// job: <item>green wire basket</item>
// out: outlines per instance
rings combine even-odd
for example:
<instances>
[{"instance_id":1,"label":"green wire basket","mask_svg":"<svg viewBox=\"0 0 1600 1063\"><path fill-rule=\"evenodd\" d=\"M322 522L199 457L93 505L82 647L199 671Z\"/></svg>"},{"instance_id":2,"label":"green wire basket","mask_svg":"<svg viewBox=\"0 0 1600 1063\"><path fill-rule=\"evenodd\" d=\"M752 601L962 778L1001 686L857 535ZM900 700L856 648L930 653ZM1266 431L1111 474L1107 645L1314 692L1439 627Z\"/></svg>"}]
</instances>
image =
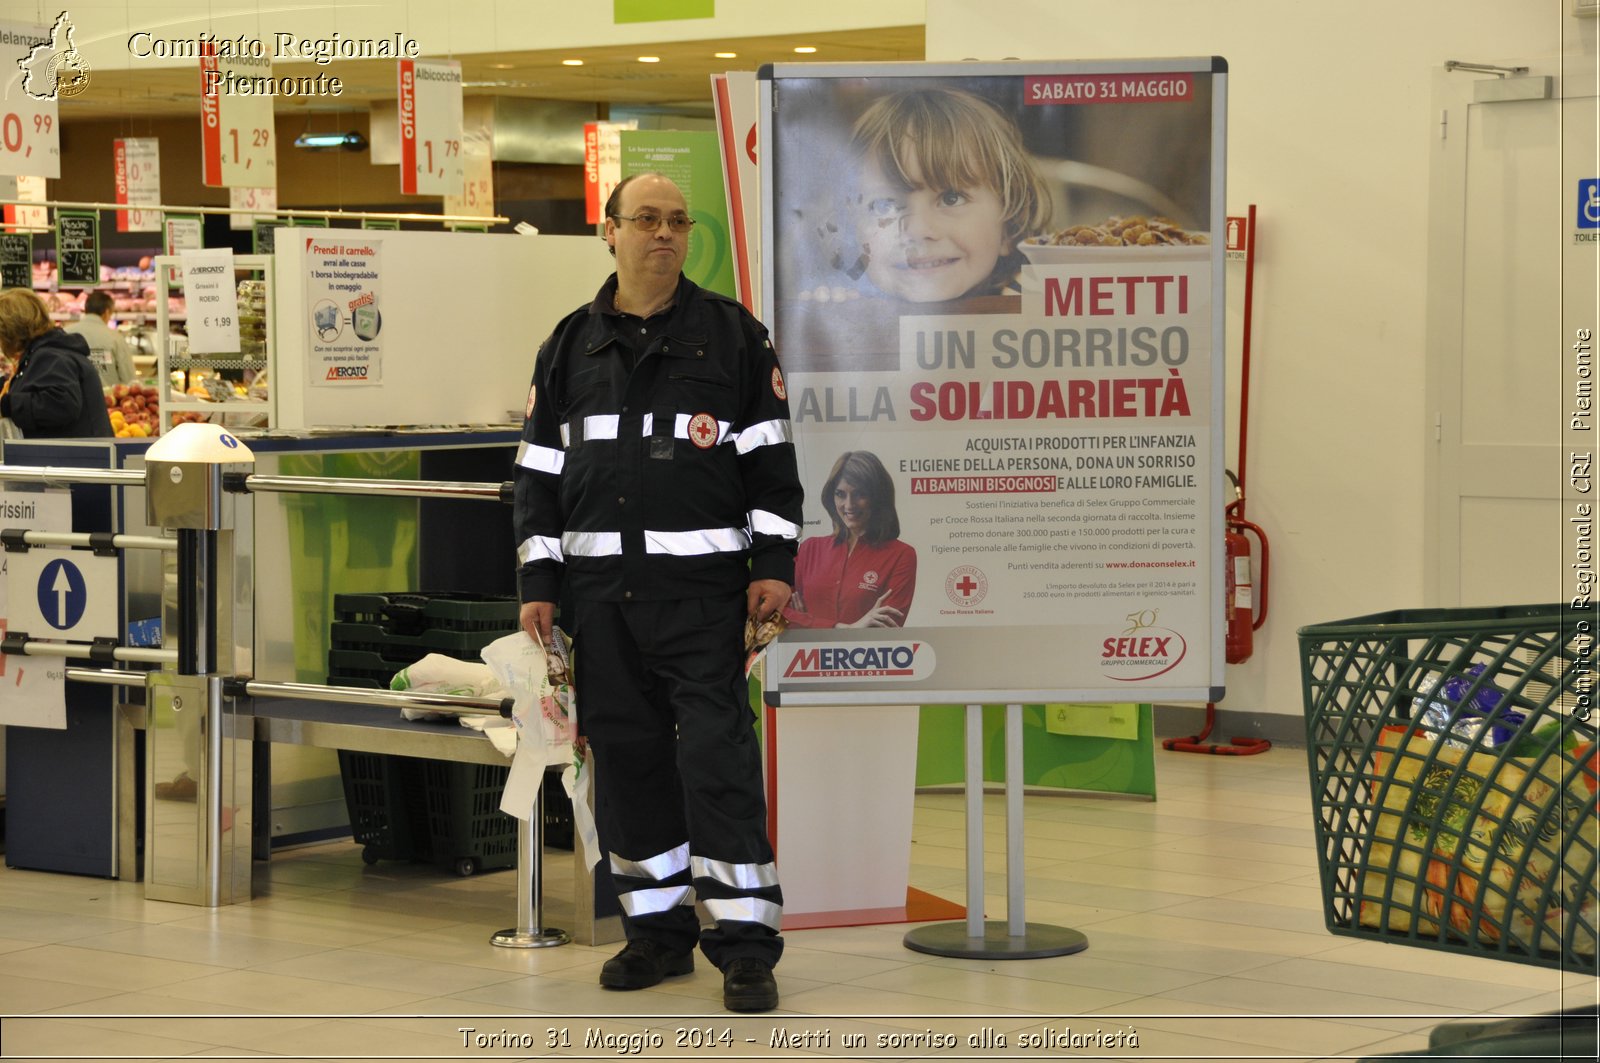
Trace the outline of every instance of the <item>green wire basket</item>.
<instances>
[{"instance_id":1,"label":"green wire basket","mask_svg":"<svg viewBox=\"0 0 1600 1063\"><path fill-rule=\"evenodd\" d=\"M1332 933L1488 956L1541 966L1596 974L1597 883L1600 824L1596 814L1595 612L1550 605L1468 609L1401 610L1310 626L1299 631L1309 767L1326 923Z\"/></svg>"}]
</instances>

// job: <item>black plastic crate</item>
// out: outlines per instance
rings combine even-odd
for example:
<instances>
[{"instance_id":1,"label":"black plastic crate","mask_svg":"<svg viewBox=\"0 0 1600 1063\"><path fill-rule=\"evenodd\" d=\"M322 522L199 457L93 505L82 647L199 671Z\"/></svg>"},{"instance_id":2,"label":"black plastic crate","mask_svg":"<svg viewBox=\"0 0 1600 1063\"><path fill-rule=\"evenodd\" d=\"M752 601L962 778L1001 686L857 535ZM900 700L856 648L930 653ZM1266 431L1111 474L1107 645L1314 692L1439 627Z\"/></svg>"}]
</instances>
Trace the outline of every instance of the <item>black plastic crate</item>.
<instances>
[{"instance_id":1,"label":"black plastic crate","mask_svg":"<svg viewBox=\"0 0 1600 1063\"><path fill-rule=\"evenodd\" d=\"M391 681L396 673L416 662L421 657L396 657L365 651L335 649L329 651L328 660L329 683L335 685L357 685L353 683L340 683L334 676L371 681L378 689L391 689Z\"/></svg>"},{"instance_id":2,"label":"black plastic crate","mask_svg":"<svg viewBox=\"0 0 1600 1063\"><path fill-rule=\"evenodd\" d=\"M458 632L513 631L519 626L520 605L516 597L475 594L467 592L393 592L387 593L339 594L333 598L335 621L384 624L398 634L418 634L426 630L441 630Z\"/></svg>"},{"instance_id":3,"label":"black plastic crate","mask_svg":"<svg viewBox=\"0 0 1600 1063\"><path fill-rule=\"evenodd\" d=\"M496 870L516 865L518 820L498 809L510 767L431 760L421 762L425 796L425 824L434 863L464 876L485 870Z\"/></svg>"},{"instance_id":4,"label":"black plastic crate","mask_svg":"<svg viewBox=\"0 0 1600 1063\"><path fill-rule=\"evenodd\" d=\"M409 634L399 632L385 624L336 621L330 625L330 644L333 649L372 653L410 663L430 653L438 653L469 660L477 658L481 650L506 634L516 630L515 626L498 630L462 631L431 629Z\"/></svg>"},{"instance_id":5,"label":"black plastic crate","mask_svg":"<svg viewBox=\"0 0 1600 1063\"><path fill-rule=\"evenodd\" d=\"M369 865L381 860L426 861L432 856L425 824L422 782L417 760L398 756L339 750L337 754L353 839L363 847L362 859Z\"/></svg>"}]
</instances>

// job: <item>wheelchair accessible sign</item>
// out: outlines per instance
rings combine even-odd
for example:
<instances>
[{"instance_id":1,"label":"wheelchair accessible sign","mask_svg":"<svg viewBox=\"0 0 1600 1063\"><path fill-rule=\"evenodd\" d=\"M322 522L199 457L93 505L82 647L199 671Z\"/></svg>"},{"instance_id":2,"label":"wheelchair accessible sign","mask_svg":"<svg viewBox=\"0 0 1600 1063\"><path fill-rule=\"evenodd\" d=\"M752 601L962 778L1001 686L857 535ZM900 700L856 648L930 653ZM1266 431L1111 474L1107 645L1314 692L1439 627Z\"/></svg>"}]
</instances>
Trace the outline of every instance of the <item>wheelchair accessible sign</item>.
<instances>
[{"instance_id":1,"label":"wheelchair accessible sign","mask_svg":"<svg viewBox=\"0 0 1600 1063\"><path fill-rule=\"evenodd\" d=\"M1590 178L1578 181L1578 188L1576 216L1576 228L1580 230L1600 230L1600 178Z\"/></svg>"},{"instance_id":2,"label":"wheelchair accessible sign","mask_svg":"<svg viewBox=\"0 0 1600 1063\"><path fill-rule=\"evenodd\" d=\"M96 638L119 639L117 597L117 558L97 556L87 551L58 550L35 547L25 552L8 555L10 618L10 630L23 632L34 638L69 641L90 641Z\"/></svg>"}]
</instances>

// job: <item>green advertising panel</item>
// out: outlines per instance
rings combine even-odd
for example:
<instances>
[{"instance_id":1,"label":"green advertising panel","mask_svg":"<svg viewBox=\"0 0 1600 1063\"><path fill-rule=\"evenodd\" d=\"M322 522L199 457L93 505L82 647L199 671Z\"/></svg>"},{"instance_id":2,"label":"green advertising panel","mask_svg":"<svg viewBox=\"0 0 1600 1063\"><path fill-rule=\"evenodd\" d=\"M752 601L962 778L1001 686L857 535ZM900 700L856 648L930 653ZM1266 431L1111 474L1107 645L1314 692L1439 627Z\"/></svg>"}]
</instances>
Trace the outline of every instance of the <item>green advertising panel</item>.
<instances>
[{"instance_id":1,"label":"green advertising panel","mask_svg":"<svg viewBox=\"0 0 1600 1063\"><path fill-rule=\"evenodd\" d=\"M1064 733L1052 726L1051 711L1062 707L1028 703L1023 708L1024 785L1155 797L1153 710L1149 703L1125 707L1137 733L1131 737L1112 737L1113 728L1068 724L1077 733ZM917 759L917 786L960 784L965 776L964 746L965 708L959 705L922 706ZM1005 706L985 705L982 728L984 777L989 782L1005 780Z\"/></svg>"},{"instance_id":2,"label":"green advertising panel","mask_svg":"<svg viewBox=\"0 0 1600 1063\"><path fill-rule=\"evenodd\" d=\"M684 193L695 221L683 273L700 286L737 299L726 195L717 134L709 131L622 131L621 136L621 173L624 178L640 173L659 172L674 181Z\"/></svg>"},{"instance_id":3,"label":"green advertising panel","mask_svg":"<svg viewBox=\"0 0 1600 1063\"><path fill-rule=\"evenodd\" d=\"M613 0L613 24L708 18L714 17L714 0Z\"/></svg>"}]
</instances>

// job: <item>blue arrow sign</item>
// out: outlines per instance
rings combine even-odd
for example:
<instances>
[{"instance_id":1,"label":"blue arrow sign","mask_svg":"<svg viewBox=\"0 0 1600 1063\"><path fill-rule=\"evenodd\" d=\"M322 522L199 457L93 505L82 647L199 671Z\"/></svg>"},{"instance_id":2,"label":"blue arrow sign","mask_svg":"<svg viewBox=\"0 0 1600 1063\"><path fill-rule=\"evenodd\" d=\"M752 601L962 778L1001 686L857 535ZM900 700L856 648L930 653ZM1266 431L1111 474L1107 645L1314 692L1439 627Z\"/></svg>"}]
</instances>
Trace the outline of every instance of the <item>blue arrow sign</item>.
<instances>
[{"instance_id":1,"label":"blue arrow sign","mask_svg":"<svg viewBox=\"0 0 1600 1063\"><path fill-rule=\"evenodd\" d=\"M39 610L45 621L58 630L65 630L75 627L83 617L88 601L86 581L77 566L65 559L58 559L49 563L42 569L37 586L37 601Z\"/></svg>"}]
</instances>

